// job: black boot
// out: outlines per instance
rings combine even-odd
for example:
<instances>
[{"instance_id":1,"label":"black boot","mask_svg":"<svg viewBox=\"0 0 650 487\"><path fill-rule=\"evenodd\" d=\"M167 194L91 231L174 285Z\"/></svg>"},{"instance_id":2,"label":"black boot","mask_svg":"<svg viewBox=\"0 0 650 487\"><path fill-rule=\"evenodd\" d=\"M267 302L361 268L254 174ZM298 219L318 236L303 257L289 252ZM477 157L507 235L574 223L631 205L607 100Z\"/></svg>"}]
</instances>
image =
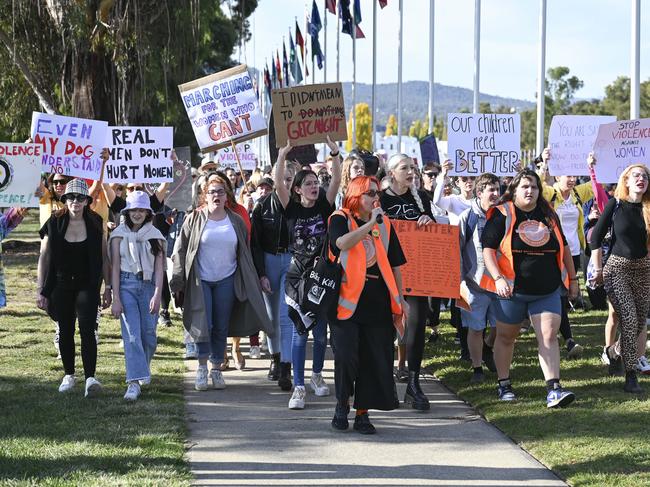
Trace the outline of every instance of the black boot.
<instances>
[{"instance_id":1,"label":"black boot","mask_svg":"<svg viewBox=\"0 0 650 487\"><path fill-rule=\"evenodd\" d=\"M291 372L291 362L280 362L279 367L279 373L278 386L284 391L289 391L292 389Z\"/></svg>"},{"instance_id":2,"label":"black boot","mask_svg":"<svg viewBox=\"0 0 650 487\"><path fill-rule=\"evenodd\" d=\"M269 370L267 376L268 380L273 381L277 381L280 376L280 353L276 353L272 355Z\"/></svg>"},{"instance_id":3,"label":"black boot","mask_svg":"<svg viewBox=\"0 0 650 487\"><path fill-rule=\"evenodd\" d=\"M337 403L334 416L331 423L332 427L337 430L342 431L347 430L349 426L348 416L350 409L349 404L342 404L338 401Z\"/></svg>"},{"instance_id":4,"label":"black boot","mask_svg":"<svg viewBox=\"0 0 650 487\"><path fill-rule=\"evenodd\" d=\"M419 372L409 371L409 379L404 398L404 403L411 406L413 409L425 411L430 409L430 404L428 399L421 389L419 383Z\"/></svg>"},{"instance_id":5,"label":"black boot","mask_svg":"<svg viewBox=\"0 0 650 487\"><path fill-rule=\"evenodd\" d=\"M638 394L643 393L642 389L639 385L637 380L637 376L636 372L632 371L627 371L625 376L625 380L624 391L630 393Z\"/></svg>"}]
</instances>

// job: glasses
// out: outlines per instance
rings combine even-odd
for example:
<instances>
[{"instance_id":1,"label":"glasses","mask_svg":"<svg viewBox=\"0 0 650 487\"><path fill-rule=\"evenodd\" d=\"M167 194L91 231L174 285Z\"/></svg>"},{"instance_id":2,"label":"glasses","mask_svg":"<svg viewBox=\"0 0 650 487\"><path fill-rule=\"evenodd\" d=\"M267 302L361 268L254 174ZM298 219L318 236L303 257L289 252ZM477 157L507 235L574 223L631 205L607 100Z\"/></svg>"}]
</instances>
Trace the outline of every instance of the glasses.
<instances>
[{"instance_id":1,"label":"glasses","mask_svg":"<svg viewBox=\"0 0 650 487\"><path fill-rule=\"evenodd\" d=\"M647 174L642 172L643 173L631 173L630 176L631 177L635 179L640 179L646 181L648 181L648 176Z\"/></svg>"},{"instance_id":2,"label":"glasses","mask_svg":"<svg viewBox=\"0 0 650 487\"><path fill-rule=\"evenodd\" d=\"M65 194L66 201L77 202L82 203L87 200L87 196L82 194L76 193L71 193L66 195Z\"/></svg>"},{"instance_id":3,"label":"glasses","mask_svg":"<svg viewBox=\"0 0 650 487\"><path fill-rule=\"evenodd\" d=\"M428 172L423 172L422 174L432 179L435 179L439 173L431 172L426 171Z\"/></svg>"},{"instance_id":4,"label":"glasses","mask_svg":"<svg viewBox=\"0 0 650 487\"><path fill-rule=\"evenodd\" d=\"M362 193L365 195L371 198L375 198L375 197L379 196L380 193L379 190L376 190L372 189Z\"/></svg>"},{"instance_id":5,"label":"glasses","mask_svg":"<svg viewBox=\"0 0 650 487\"><path fill-rule=\"evenodd\" d=\"M68 182L68 180L64 179L55 179L52 181L53 185L66 185Z\"/></svg>"},{"instance_id":6,"label":"glasses","mask_svg":"<svg viewBox=\"0 0 650 487\"><path fill-rule=\"evenodd\" d=\"M302 186L309 187L318 186L319 184L319 182L317 181L307 181L302 183Z\"/></svg>"},{"instance_id":7,"label":"glasses","mask_svg":"<svg viewBox=\"0 0 650 487\"><path fill-rule=\"evenodd\" d=\"M216 195L219 197L226 195L226 191L222 189L216 190L212 190L212 189L205 192L209 195Z\"/></svg>"},{"instance_id":8,"label":"glasses","mask_svg":"<svg viewBox=\"0 0 650 487\"><path fill-rule=\"evenodd\" d=\"M138 191L142 191L145 189L141 186L128 186L126 187L127 191L134 191L134 190Z\"/></svg>"}]
</instances>

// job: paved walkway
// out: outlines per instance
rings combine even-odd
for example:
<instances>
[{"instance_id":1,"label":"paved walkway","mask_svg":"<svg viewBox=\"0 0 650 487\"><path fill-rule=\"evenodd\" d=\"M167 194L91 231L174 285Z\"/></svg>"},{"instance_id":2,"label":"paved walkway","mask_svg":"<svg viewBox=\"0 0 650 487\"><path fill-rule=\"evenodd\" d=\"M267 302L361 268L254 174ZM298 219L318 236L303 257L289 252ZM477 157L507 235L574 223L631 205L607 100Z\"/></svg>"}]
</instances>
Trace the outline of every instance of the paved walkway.
<instances>
[{"instance_id":1,"label":"paved walkway","mask_svg":"<svg viewBox=\"0 0 650 487\"><path fill-rule=\"evenodd\" d=\"M562 481L430 376L421 383L431 402L431 412L423 413L404 408L389 412L370 411L370 417L377 430L377 435L365 436L352 431L335 432L330 427L335 401L334 396L317 397L309 393L304 411L292 411L286 407L291 394L284 392L266 378L268 359L252 360L247 358L246 369L242 371L230 370L224 373L227 390L198 392L193 388L196 362L192 362L185 378L189 439L188 456L196 485L242 486L247 485L289 486L389 485L490 486L565 486ZM323 373L333 392L333 362L329 354ZM398 384L398 396L403 399L405 384ZM247 348L242 342L242 350L247 357Z\"/></svg>"}]
</instances>

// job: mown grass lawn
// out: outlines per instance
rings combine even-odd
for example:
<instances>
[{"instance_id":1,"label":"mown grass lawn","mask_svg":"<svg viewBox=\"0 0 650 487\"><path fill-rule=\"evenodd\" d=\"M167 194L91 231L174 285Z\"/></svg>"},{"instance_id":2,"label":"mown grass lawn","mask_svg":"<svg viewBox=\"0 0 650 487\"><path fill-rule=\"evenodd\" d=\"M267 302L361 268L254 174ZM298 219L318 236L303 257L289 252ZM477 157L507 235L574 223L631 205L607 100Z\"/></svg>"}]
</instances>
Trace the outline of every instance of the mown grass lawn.
<instances>
[{"instance_id":1,"label":"mown grass lawn","mask_svg":"<svg viewBox=\"0 0 650 487\"><path fill-rule=\"evenodd\" d=\"M130 404L122 400L125 391L123 353L120 344L119 322L109 317L105 310L101 321L97 376L105 388L101 398L89 400L83 397L83 372L80 355L77 359L77 388L71 395L61 395L57 390L63 373L53 345L53 323L35 306L38 241L34 239L38 219L31 216L10 237L34 241L15 247L11 241L5 243L4 263L7 275L8 307L0 311L0 485L188 485L192 477L184 457L186 432L182 386L183 371L180 322L176 319L174 327L160 329L158 350L153 362L153 383L144 389L140 401Z\"/></svg>"}]
</instances>

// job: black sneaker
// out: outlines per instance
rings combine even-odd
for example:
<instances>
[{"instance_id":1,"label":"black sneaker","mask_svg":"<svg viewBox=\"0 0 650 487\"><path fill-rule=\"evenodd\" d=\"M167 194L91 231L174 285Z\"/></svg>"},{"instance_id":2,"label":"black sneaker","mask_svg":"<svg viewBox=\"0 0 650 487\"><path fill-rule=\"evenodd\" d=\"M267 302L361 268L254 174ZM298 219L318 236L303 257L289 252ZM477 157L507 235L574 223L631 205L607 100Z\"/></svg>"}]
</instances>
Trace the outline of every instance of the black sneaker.
<instances>
[{"instance_id":1,"label":"black sneaker","mask_svg":"<svg viewBox=\"0 0 650 487\"><path fill-rule=\"evenodd\" d=\"M484 344L482 352L483 362L490 372L496 373L496 365L494 361L494 356L492 347L487 346L489 345Z\"/></svg>"},{"instance_id":2,"label":"black sneaker","mask_svg":"<svg viewBox=\"0 0 650 487\"><path fill-rule=\"evenodd\" d=\"M436 343L439 337L439 334L436 328L433 328L433 329L430 335L427 340L428 343L431 344Z\"/></svg>"},{"instance_id":3,"label":"black sneaker","mask_svg":"<svg viewBox=\"0 0 650 487\"><path fill-rule=\"evenodd\" d=\"M170 316L169 311L165 309L161 309L159 313L158 324L162 326L168 327L172 325L172 322Z\"/></svg>"},{"instance_id":4,"label":"black sneaker","mask_svg":"<svg viewBox=\"0 0 650 487\"><path fill-rule=\"evenodd\" d=\"M404 368L395 368L394 371L394 375L397 382L404 383L408 382L409 377L408 372L408 370Z\"/></svg>"},{"instance_id":5,"label":"black sneaker","mask_svg":"<svg viewBox=\"0 0 650 487\"><path fill-rule=\"evenodd\" d=\"M355 430L362 434L366 434L367 435L376 433L376 429L370 422L369 418L368 413L361 414L356 416L353 427Z\"/></svg>"},{"instance_id":6,"label":"black sneaker","mask_svg":"<svg viewBox=\"0 0 650 487\"><path fill-rule=\"evenodd\" d=\"M341 405L337 403L334 416L331 422L332 428L336 430L343 431L347 430L349 427L349 422L347 416L350 410L350 405Z\"/></svg>"},{"instance_id":7,"label":"black sneaker","mask_svg":"<svg viewBox=\"0 0 650 487\"><path fill-rule=\"evenodd\" d=\"M567 359L577 359L581 357L583 352L583 347L575 342L573 339L568 339L566 343L567 355Z\"/></svg>"},{"instance_id":8,"label":"black sneaker","mask_svg":"<svg viewBox=\"0 0 650 487\"><path fill-rule=\"evenodd\" d=\"M619 356L615 358L610 358L610 362L608 366L608 372L610 376L624 376L625 374L622 358L622 356Z\"/></svg>"},{"instance_id":9,"label":"black sneaker","mask_svg":"<svg viewBox=\"0 0 650 487\"><path fill-rule=\"evenodd\" d=\"M485 376L482 370L480 371L474 371L471 378L470 379L470 384L479 384L484 382L485 380Z\"/></svg>"}]
</instances>

